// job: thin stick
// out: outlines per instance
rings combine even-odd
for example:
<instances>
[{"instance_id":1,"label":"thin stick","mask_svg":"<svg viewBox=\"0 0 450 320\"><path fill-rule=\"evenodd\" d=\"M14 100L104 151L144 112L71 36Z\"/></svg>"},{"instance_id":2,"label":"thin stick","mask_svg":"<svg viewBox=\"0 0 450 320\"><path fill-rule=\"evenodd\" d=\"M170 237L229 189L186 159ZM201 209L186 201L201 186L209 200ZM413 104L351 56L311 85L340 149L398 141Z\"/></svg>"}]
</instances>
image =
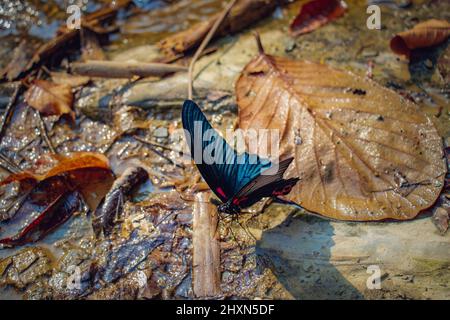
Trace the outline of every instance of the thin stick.
<instances>
[{"instance_id":1,"label":"thin stick","mask_svg":"<svg viewBox=\"0 0 450 320\"><path fill-rule=\"evenodd\" d=\"M165 150L172 152L175 152L182 155L183 151L177 150L166 146L155 142L144 139L138 136L134 135L133 137L137 140L147 144L150 144L156 147L158 147Z\"/></svg>"},{"instance_id":2,"label":"thin stick","mask_svg":"<svg viewBox=\"0 0 450 320\"><path fill-rule=\"evenodd\" d=\"M46 143L50 150L53 154L57 154L57 153L48 135L47 129L44 122L42 117L39 111L36 111L38 115L39 125L40 131Z\"/></svg>"},{"instance_id":3,"label":"thin stick","mask_svg":"<svg viewBox=\"0 0 450 320\"><path fill-rule=\"evenodd\" d=\"M181 164L176 163L162 152L156 149L156 147L151 143L143 139L136 136L133 136L135 139L143 143L152 151L161 157L165 159L169 162L177 167L182 168L180 169L185 169L185 167Z\"/></svg>"},{"instance_id":4,"label":"thin stick","mask_svg":"<svg viewBox=\"0 0 450 320\"><path fill-rule=\"evenodd\" d=\"M17 173L23 170L16 164L6 156L2 153L0 151L0 160L1 160L7 165L1 165L2 168L10 172L11 173Z\"/></svg>"},{"instance_id":5,"label":"thin stick","mask_svg":"<svg viewBox=\"0 0 450 320\"><path fill-rule=\"evenodd\" d=\"M193 96L193 70L195 63L201 55L203 51L206 47L214 35L220 25L236 2L238 0L231 0L216 21L204 39L199 47L196 51L189 65L188 74L188 99L192 100Z\"/></svg>"},{"instance_id":6,"label":"thin stick","mask_svg":"<svg viewBox=\"0 0 450 320\"><path fill-rule=\"evenodd\" d=\"M254 36L256 41L259 54L264 55L265 53L261 40L259 33L255 31L253 34Z\"/></svg>"},{"instance_id":7,"label":"thin stick","mask_svg":"<svg viewBox=\"0 0 450 320\"><path fill-rule=\"evenodd\" d=\"M71 64L71 69L73 73L80 75L92 77L115 78L131 78L136 77L163 76L167 74L182 71L187 71L186 67L177 65L160 63L145 63L130 61L112 61L91 60L84 62L76 62Z\"/></svg>"},{"instance_id":8,"label":"thin stick","mask_svg":"<svg viewBox=\"0 0 450 320\"><path fill-rule=\"evenodd\" d=\"M10 100L5 110L5 113L1 124L0 125L0 142L3 137L6 126L10 119L12 114L13 108L14 106L22 86L21 82L19 82L16 87Z\"/></svg>"}]
</instances>

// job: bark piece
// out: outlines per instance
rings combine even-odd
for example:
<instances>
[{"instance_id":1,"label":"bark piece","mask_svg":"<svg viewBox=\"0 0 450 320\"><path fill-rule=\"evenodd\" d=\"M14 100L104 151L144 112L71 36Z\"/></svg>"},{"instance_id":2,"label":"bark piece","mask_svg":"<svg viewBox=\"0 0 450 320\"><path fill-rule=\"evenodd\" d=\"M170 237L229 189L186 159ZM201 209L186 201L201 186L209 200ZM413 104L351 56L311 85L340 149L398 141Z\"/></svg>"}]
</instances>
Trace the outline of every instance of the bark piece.
<instances>
[{"instance_id":1,"label":"bark piece","mask_svg":"<svg viewBox=\"0 0 450 320\"><path fill-rule=\"evenodd\" d=\"M218 219L216 206L209 202L211 194L206 192L201 192L196 195L193 213L193 289L196 297L215 297L221 294L220 283L220 246L217 237L217 227Z\"/></svg>"},{"instance_id":2,"label":"bark piece","mask_svg":"<svg viewBox=\"0 0 450 320\"><path fill-rule=\"evenodd\" d=\"M117 78L131 78L136 76L140 77L161 76L171 73L181 71L186 71L188 68L181 66L158 63L142 63L134 61L125 62L109 61L88 61L84 63L74 63L71 65L72 71L76 74L86 76L94 77Z\"/></svg>"}]
</instances>

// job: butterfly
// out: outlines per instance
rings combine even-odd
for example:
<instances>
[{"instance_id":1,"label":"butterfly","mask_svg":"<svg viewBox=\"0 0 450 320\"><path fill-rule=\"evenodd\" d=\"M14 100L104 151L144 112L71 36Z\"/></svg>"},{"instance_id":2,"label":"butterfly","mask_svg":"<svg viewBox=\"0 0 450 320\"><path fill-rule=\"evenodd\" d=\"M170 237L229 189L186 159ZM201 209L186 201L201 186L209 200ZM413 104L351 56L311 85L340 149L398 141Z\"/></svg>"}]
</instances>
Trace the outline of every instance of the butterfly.
<instances>
[{"instance_id":1,"label":"butterfly","mask_svg":"<svg viewBox=\"0 0 450 320\"><path fill-rule=\"evenodd\" d=\"M190 100L186 100L183 105L182 112L182 122L185 130L186 140L189 146L192 159L195 163L203 178L222 203L217 207L220 212L232 214L240 213L243 208L249 207L265 197L276 197L288 194L300 179L298 178L283 179L284 173L292 161L292 157L279 162L277 167L270 160L262 158L257 155L245 152L238 154L212 127L196 103Z\"/></svg>"}]
</instances>

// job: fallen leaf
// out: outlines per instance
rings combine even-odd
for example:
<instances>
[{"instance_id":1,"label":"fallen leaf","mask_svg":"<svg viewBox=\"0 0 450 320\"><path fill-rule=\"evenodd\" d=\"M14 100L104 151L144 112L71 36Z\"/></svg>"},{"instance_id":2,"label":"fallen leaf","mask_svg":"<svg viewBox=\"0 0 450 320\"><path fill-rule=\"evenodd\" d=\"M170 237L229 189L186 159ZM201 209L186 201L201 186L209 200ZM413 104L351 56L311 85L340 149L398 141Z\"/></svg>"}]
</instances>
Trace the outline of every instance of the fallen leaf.
<instances>
[{"instance_id":1,"label":"fallen leaf","mask_svg":"<svg viewBox=\"0 0 450 320\"><path fill-rule=\"evenodd\" d=\"M89 78L91 77L83 76L79 76L70 74L63 72L50 72L52 81L57 84L62 85L68 85L74 88L83 86L89 83L91 79Z\"/></svg>"},{"instance_id":2,"label":"fallen leaf","mask_svg":"<svg viewBox=\"0 0 450 320\"><path fill-rule=\"evenodd\" d=\"M243 129L269 129L280 130L280 157L295 156L294 166L288 167L287 176L299 176L301 180L287 197L307 209L325 216L345 220L380 220L389 218L402 220L414 218L420 211L434 204L442 188L447 168L443 156L442 140L430 119L414 104L371 80L321 64L305 61L298 61L267 55L262 52L244 68L236 84L236 92L239 109L239 126Z\"/></svg>"},{"instance_id":3,"label":"fallen leaf","mask_svg":"<svg viewBox=\"0 0 450 320\"><path fill-rule=\"evenodd\" d=\"M409 57L412 49L428 47L440 44L447 39L450 34L450 23L444 20L431 19L416 25L411 29L397 34L391 39L390 46L393 52L400 55L405 55Z\"/></svg>"},{"instance_id":4,"label":"fallen leaf","mask_svg":"<svg viewBox=\"0 0 450 320\"><path fill-rule=\"evenodd\" d=\"M11 246L38 240L68 219L79 207L79 197L81 196L90 209L94 211L100 202L111 187L114 177L109 167L107 159L101 154L83 152L75 153L68 157L61 157L58 163L45 174L41 175L30 172L24 172L12 175L3 180L0 185L4 185L13 182L26 183L27 189L24 200L19 208L6 223L0 243Z\"/></svg>"},{"instance_id":5,"label":"fallen leaf","mask_svg":"<svg viewBox=\"0 0 450 320\"><path fill-rule=\"evenodd\" d=\"M9 247L22 245L28 243L37 241L43 238L54 229L66 221L79 209L81 202L78 192L67 192L58 196L51 204L20 232L13 236L0 239L0 243Z\"/></svg>"},{"instance_id":6,"label":"fallen leaf","mask_svg":"<svg viewBox=\"0 0 450 320\"><path fill-rule=\"evenodd\" d=\"M86 152L77 152L65 157L61 157L56 165L44 174L37 174L31 171L24 171L16 174L12 174L0 182L1 186L14 182L18 182L23 186L21 190L30 190L30 185L33 187L44 181L54 181L49 179L55 177L63 176L72 188L80 191L91 210L94 210L103 197L109 189L113 180L113 175L106 157L101 154ZM59 195L62 191L49 186L44 193L51 192L54 188Z\"/></svg>"},{"instance_id":7,"label":"fallen leaf","mask_svg":"<svg viewBox=\"0 0 450 320\"><path fill-rule=\"evenodd\" d=\"M25 100L30 106L38 111L45 116L69 114L73 120L75 116L72 109L73 97L71 86L64 84L57 84L44 80L35 80L29 89L25 93Z\"/></svg>"},{"instance_id":8,"label":"fallen leaf","mask_svg":"<svg viewBox=\"0 0 450 320\"><path fill-rule=\"evenodd\" d=\"M115 221L122 212L124 203L130 198L132 191L146 180L148 179L148 173L141 167L130 167L116 180L111 188L93 214L93 226L96 236L98 236L102 233L106 236L110 235L115 224Z\"/></svg>"},{"instance_id":9,"label":"fallen leaf","mask_svg":"<svg viewBox=\"0 0 450 320\"><path fill-rule=\"evenodd\" d=\"M299 13L290 25L290 33L295 36L308 33L342 16L346 12L347 6L345 2L341 0L312 0L302 6Z\"/></svg>"}]
</instances>

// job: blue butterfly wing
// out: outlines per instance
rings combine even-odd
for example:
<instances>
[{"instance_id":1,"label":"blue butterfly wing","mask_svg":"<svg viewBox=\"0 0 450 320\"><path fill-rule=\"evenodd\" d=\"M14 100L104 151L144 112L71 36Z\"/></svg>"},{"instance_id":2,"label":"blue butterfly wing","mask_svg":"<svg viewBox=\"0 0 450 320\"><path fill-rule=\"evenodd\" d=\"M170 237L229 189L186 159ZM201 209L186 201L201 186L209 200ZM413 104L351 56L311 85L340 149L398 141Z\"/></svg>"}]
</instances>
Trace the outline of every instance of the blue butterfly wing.
<instances>
[{"instance_id":1,"label":"blue butterfly wing","mask_svg":"<svg viewBox=\"0 0 450 320\"><path fill-rule=\"evenodd\" d=\"M183 105L182 112L182 120L186 135L186 139L191 151L191 156L204 179L218 197L224 202L228 201L246 185L271 166L271 162L256 155L251 155L246 152L239 154L214 130L197 104L190 100L186 100Z\"/></svg>"}]
</instances>

